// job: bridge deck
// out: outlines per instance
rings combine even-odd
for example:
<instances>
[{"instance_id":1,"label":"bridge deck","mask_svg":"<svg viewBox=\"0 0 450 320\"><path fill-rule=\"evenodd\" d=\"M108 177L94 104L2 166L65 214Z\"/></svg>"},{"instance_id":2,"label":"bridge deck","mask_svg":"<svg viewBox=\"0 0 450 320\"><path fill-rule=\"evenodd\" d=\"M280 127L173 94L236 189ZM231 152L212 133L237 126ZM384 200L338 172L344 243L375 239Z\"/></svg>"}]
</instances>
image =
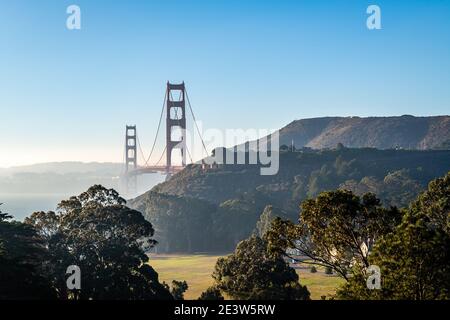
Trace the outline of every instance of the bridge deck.
<instances>
[{"instance_id":1,"label":"bridge deck","mask_svg":"<svg viewBox=\"0 0 450 320\"><path fill-rule=\"evenodd\" d=\"M132 170L128 172L128 175L138 175L156 173L160 172L173 174L177 173L181 171L186 167L182 166L169 166L171 167L164 166L147 166L145 167L139 167L136 169Z\"/></svg>"}]
</instances>

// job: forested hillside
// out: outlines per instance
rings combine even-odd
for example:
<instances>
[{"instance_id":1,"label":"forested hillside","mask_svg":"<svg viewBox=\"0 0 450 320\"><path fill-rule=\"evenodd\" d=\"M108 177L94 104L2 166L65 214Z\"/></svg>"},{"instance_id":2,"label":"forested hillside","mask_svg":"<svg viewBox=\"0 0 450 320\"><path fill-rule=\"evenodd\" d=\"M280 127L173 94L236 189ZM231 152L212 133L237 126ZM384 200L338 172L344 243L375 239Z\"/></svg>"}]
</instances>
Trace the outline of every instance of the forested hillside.
<instances>
[{"instance_id":1,"label":"forested hillside","mask_svg":"<svg viewBox=\"0 0 450 320\"><path fill-rule=\"evenodd\" d=\"M257 222L268 217L267 211L261 215L268 204L279 214L294 220L298 217L299 205L303 200L313 197L325 190L348 189L358 194L369 192L375 193L386 205L405 207L427 186L428 182L447 173L450 169L450 151L423 151L360 149L341 148L317 151L306 150L298 151L285 151L280 153L280 172L274 176L261 176L257 165L226 165L213 169L203 169L197 165L191 165L168 181L155 187L149 192L131 201L130 206L144 213L147 219L155 226L156 232L155 237L160 243L158 250L166 252L204 252L232 250L236 244L256 230ZM264 225L264 221L260 221L259 225Z\"/></svg>"}]
</instances>

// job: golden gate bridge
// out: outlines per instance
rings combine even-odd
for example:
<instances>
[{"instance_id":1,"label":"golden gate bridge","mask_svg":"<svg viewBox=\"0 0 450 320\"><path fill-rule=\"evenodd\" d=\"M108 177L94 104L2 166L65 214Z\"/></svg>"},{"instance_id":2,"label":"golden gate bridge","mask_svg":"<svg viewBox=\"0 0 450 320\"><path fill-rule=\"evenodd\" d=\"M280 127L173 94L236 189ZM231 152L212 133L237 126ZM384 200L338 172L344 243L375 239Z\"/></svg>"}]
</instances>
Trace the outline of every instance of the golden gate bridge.
<instances>
[{"instance_id":1,"label":"golden gate bridge","mask_svg":"<svg viewBox=\"0 0 450 320\"><path fill-rule=\"evenodd\" d=\"M167 86L165 94L160 117L154 141L149 155L145 157L137 132L136 125L126 125L124 160L124 171L122 176L124 181L127 195L135 195L137 192L137 177L145 174L162 173L166 174L166 179L168 179L174 174L182 170L187 164L187 157L189 157L190 163L194 162L186 144L186 104L193 120L194 125L203 145L204 150L208 157L208 151L203 140L199 129L196 120L184 82L180 84L175 84L167 82ZM158 136L162 126L163 117L166 113L166 140L165 147L157 162L151 165L151 159L154 154ZM174 164L172 152L178 148L181 153L181 164ZM138 151L144 161L142 164L138 164ZM178 138L173 136L176 131L180 133Z\"/></svg>"}]
</instances>

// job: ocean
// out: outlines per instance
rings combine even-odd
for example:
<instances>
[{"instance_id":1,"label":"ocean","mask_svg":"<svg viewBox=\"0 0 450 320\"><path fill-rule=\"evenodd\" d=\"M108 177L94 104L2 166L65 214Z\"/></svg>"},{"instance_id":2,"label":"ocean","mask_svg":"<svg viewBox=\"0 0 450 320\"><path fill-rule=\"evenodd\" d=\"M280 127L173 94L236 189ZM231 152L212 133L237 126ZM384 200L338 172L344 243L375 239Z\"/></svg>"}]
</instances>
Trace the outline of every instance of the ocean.
<instances>
[{"instance_id":1,"label":"ocean","mask_svg":"<svg viewBox=\"0 0 450 320\"><path fill-rule=\"evenodd\" d=\"M32 213L38 211L48 211L56 209L57 205L61 200L67 199L72 195L64 194L8 194L0 193L0 203L4 203L0 206L0 210L4 213L7 213L13 216L15 220L21 221Z\"/></svg>"},{"instance_id":2,"label":"ocean","mask_svg":"<svg viewBox=\"0 0 450 320\"><path fill-rule=\"evenodd\" d=\"M2 203L0 209L3 213L7 213L13 216L15 220L22 221L26 217L37 211L47 211L56 210L57 205L63 200L69 199L72 196L78 195L83 191L87 189L79 188L81 189L74 193L72 185L64 189L64 184L57 193L32 193L22 192L8 193L6 188L3 188L0 192L0 203ZM165 176L162 174L149 174L138 178L138 193L133 196L136 196L142 194L154 187L157 184L165 181ZM89 184L101 183L93 180ZM105 187L111 188L112 186L105 185Z\"/></svg>"}]
</instances>

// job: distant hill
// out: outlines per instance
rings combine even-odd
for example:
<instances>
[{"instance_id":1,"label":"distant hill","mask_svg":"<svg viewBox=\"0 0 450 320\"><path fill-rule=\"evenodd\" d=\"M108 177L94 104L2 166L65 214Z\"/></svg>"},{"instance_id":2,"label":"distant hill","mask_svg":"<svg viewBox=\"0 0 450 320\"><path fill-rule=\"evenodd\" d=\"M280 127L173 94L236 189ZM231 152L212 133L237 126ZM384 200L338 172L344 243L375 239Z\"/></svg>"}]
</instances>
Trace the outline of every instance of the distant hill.
<instances>
[{"instance_id":1,"label":"distant hill","mask_svg":"<svg viewBox=\"0 0 450 320\"><path fill-rule=\"evenodd\" d=\"M366 118L356 117L330 117L306 119L294 121L280 130L280 143L290 146L293 140L296 147L309 147L314 149L333 148L339 143L350 148L362 148L367 147L381 149L396 149L394 148L425 150L434 149L450 149L450 116L418 117L405 115L397 117L370 117Z\"/></svg>"},{"instance_id":2,"label":"distant hill","mask_svg":"<svg viewBox=\"0 0 450 320\"><path fill-rule=\"evenodd\" d=\"M122 164L116 163L98 163L94 162L90 163L76 162L55 162L53 163L45 163L7 168L0 169L0 195L11 194L19 195L44 194L54 194L75 195L85 190L94 184L102 184L108 187L119 188L118 178L122 170ZM0 199L0 203L7 201Z\"/></svg>"},{"instance_id":3,"label":"distant hill","mask_svg":"<svg viewBox=\"0 0 450 320\"><path fill-rule=\"evenodd\" d=\"M0 175L9 175L17 173L39 173L37 174L46 173L63 174L82 173L88 173L105 174L115 176L119 175L123 169L123 164L117 163L106 163L92 162L88 163L80 162L49 162L23 166L19 166L7 168L0 168Z\"/></svg>"}]
</instances>

